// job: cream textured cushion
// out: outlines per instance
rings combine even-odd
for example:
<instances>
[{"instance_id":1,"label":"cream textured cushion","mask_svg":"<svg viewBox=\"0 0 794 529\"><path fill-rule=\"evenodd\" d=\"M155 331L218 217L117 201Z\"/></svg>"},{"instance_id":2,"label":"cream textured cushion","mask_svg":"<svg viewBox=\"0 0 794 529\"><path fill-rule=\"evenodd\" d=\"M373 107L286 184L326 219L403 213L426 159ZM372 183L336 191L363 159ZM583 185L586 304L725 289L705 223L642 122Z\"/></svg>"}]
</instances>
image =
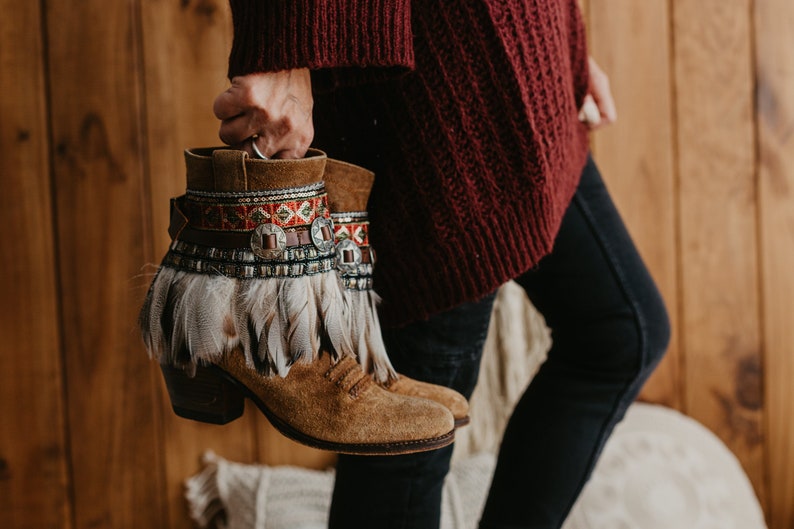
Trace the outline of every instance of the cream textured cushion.
<instances>
[{"instance_id":1,"label":"cream textured cushion","mask_svg":"<svg viewBox=\"0 0 794 529\"><path fill-rule=\"evenodd\" d=\"M563 529L766 529L762 511L749 481L736 458L716 436L696 421L666 407L635 403L629 410L626 417L609 440L590 480L576 504Z\"/></svg>"}]
</instances>

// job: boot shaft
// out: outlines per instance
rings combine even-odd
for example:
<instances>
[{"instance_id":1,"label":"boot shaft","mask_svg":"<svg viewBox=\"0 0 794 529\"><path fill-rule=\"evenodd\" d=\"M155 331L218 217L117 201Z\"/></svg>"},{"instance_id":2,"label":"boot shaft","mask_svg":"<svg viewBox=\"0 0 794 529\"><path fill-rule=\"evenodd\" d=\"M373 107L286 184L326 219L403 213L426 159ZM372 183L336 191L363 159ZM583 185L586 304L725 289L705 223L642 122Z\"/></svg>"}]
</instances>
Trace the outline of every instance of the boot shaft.
<instances>
[{"instance_id":1,"label":"boot shaft","mask_svg":"<svg viewBox=\"0 0 794 529\"><path fill-rule=\"evenodd\" d=\"M188 190L215 192L238 192L270 190L301 187L321 182L326 166L327 156L321 151L311 148L303 159L277 159L259 160L251 158L243 151L212 147L204 148L186 149L185 154L187 186Z\"/></svg>"},{"instance_id":2,"label":"boot shaft","mask_svg":"<svg viewBox=\"0 0 794 529\"><path fill-rule=\"evenodd\" d=\"M375 176L373 172L358 166L329 158L326 163L323 177L328 195L331 211L335 213L366 212L367 204Z\"/></svg>"}]
</instances>

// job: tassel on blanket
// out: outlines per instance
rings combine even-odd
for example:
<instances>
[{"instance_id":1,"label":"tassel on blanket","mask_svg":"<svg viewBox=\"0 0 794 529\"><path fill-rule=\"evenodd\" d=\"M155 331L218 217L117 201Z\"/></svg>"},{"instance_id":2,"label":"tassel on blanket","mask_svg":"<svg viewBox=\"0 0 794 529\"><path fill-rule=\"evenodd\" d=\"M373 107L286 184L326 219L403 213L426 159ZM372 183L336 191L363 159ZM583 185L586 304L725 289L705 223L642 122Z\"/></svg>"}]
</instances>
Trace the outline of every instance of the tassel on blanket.
<instances>
[{"instance_id":1,"label":"tassel on blanket","mask_svg":"<svg viewBox=\"0 0 794 529\"><path fill-rule=\"evenodd\" d=\"M190 510L190 516L201 529L208 529L212 527L221 528L225 527L223 520L225 513L225 505L220 493L218 473L219 465L219 459L213 452L207 452L203 458L204 467L199 474L193 476L185 482L185 494Z\"/></svg>"}]
</instances>

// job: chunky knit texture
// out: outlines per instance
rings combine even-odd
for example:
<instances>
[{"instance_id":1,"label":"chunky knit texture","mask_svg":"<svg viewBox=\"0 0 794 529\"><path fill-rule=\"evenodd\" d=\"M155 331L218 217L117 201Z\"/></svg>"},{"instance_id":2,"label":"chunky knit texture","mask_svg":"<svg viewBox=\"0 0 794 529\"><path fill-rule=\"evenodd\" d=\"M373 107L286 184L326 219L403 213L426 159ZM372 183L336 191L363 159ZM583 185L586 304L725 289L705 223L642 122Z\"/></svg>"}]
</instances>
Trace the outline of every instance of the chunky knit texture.
<instances>
[{"instance_id":1,"label":"chunky knit texture","mask_svg":"<svg viewBox=\"0 0 794 529\"><path fill-rule=\"evenodd\" d=\"M377 176L370 200L371 240L379 259L374 286L384 299L381 314L384 324L399 325L483 296L536 264L551 248L563 214L575 190L587 153L587 132L576 116L587 89L587 58L584 30L576 0L440 0L432 2L401 0L232 0L235 38L229 66L229 76L307 66L315 71L315 145L330 155L374 170Z\"/></svg>"}]
</instances>

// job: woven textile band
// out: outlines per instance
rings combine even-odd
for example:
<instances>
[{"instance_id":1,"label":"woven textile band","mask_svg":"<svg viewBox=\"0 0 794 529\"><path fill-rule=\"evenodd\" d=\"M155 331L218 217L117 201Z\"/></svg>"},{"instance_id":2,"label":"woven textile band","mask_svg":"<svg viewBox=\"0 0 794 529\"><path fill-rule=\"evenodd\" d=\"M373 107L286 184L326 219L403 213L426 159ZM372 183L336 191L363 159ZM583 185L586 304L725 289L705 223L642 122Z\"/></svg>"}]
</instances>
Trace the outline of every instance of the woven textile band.
<instances>
[{"instance_id":1,"label":"woven textile band","mask_svg":"<svg viewBox=\"0 0 794 529\"><path fill-rule=\"evenodd\" d=\"M188 190L180 206L191 227L203 230L232 231L249 231L264 223L272 223L282 228L289 228L309 225L317 218L328 218L329 214L326 194L322 183L293 190L277 190L273 192L220 193L202 192Z\"/></svg>"},{"instance_id":2,"label":"woven textile band","mask_svg":"<svg viewBox=\"0 0 794 529\"><path fill-rule=\"evenodd\" d=\"M335 213L335 212L330 214L334 224L334 240L337 245L344 240L351 240L362 250L370 247L368 234L369 232L369 225L368 214L365 212L353 212Z\"/></svg>"}]
</instances>

